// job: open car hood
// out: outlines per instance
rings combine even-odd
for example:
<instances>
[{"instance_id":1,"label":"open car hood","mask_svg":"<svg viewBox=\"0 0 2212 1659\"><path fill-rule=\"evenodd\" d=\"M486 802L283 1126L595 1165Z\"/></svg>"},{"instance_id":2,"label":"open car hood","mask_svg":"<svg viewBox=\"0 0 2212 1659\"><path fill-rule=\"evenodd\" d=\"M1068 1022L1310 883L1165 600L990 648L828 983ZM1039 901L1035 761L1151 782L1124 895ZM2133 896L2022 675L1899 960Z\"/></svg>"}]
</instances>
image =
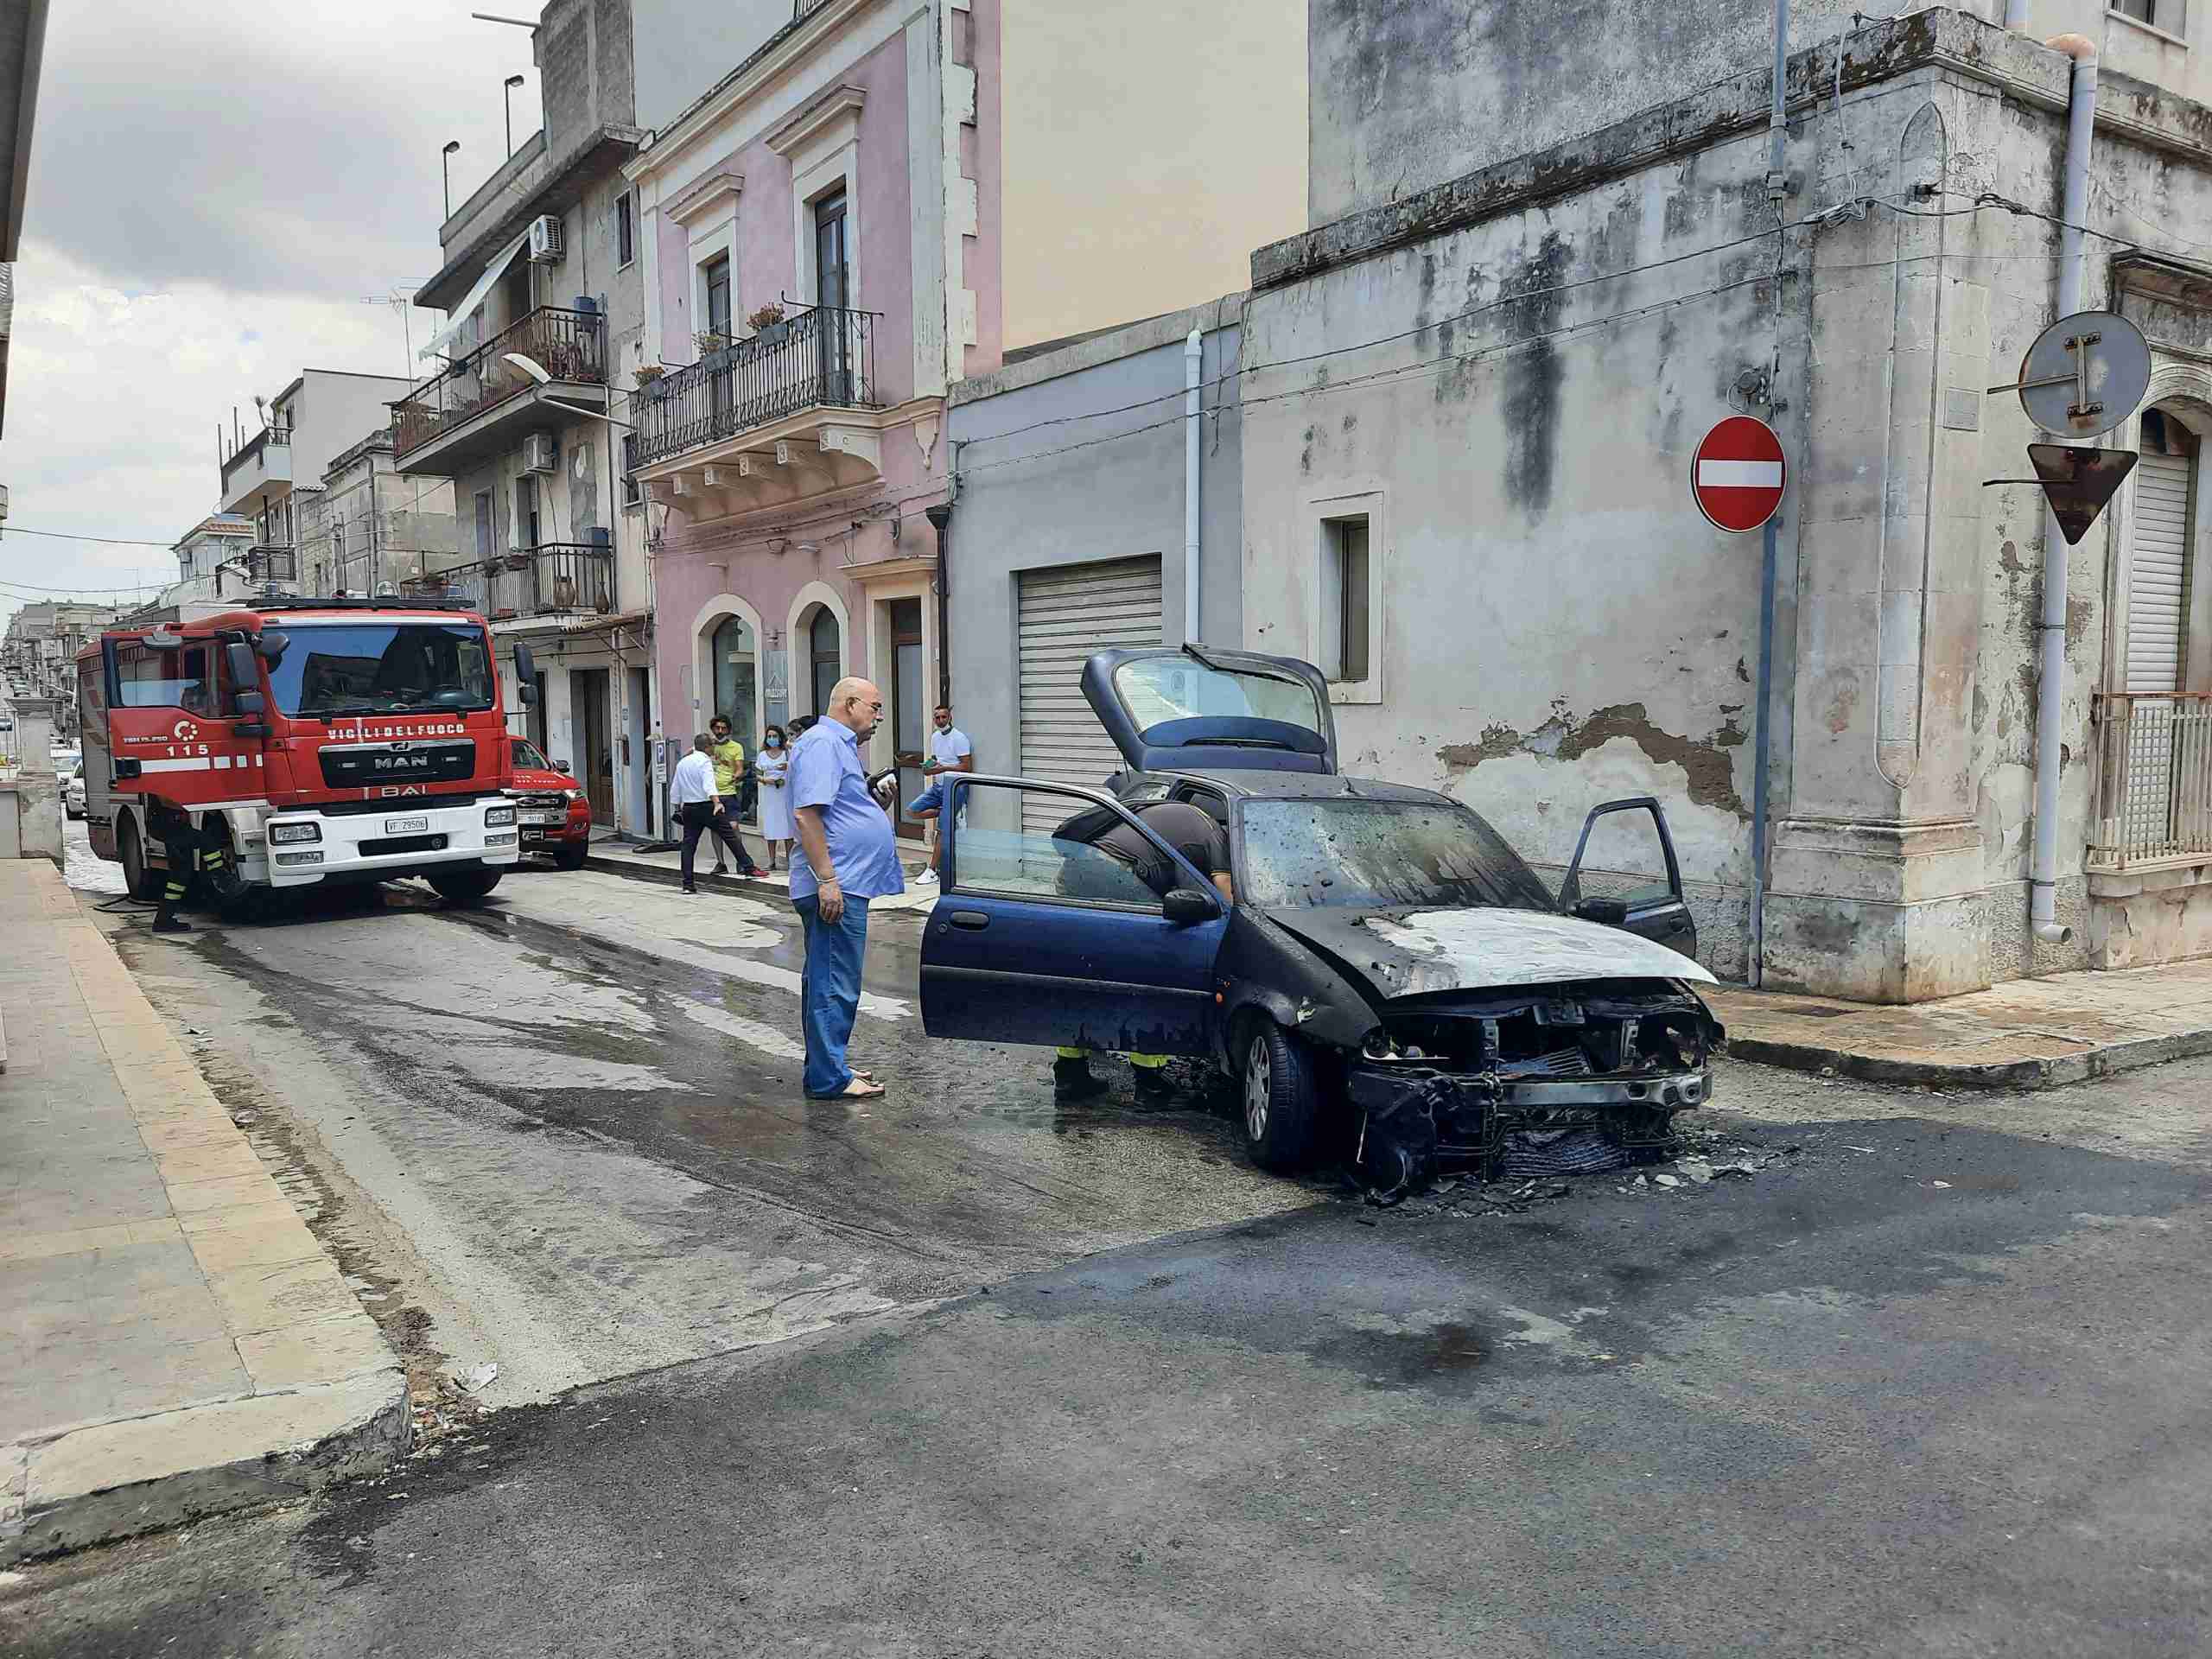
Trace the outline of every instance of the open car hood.
<instances>
[{"instance_id":1,"label":"open car hood","mask_svg":"<svg viewBox=\"0 0 2212 1659\"><path fill-rule=\"evenodd\" d=\"M1297 772L1332 776L1338 771L1338 750L1327 683L1313 665L1298 659L1201 645L1102 651L1087 658L1080 680L1084 697L1132 771L1234 769Z\"/></svg>"},{"instance_id":2,"label":"open car hood","mask_svg":"<svg viewBox=\"0 0 2212 1659\"><path fill-rule=\"evenodd\" d=\"M1605 978L1654 978L1714 983L1715 976L1695 962L1662 945L1615 928L1557 914L1495 908L1378 910L1318 906L1271 909L1268 918L1364 978L1382 1000L1426 994Z\"/></svg>"}]
</instances>

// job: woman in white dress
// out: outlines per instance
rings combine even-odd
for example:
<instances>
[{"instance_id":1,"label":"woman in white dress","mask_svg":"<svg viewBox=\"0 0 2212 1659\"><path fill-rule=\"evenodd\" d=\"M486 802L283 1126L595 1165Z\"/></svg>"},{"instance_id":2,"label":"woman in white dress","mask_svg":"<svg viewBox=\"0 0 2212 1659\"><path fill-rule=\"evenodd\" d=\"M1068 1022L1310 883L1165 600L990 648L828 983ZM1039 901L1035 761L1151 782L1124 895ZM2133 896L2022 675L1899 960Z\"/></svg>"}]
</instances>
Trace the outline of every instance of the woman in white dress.
<instances>
[{"instance_id":1,"label":"woman in white dress","mask_svg":"<svg viewBox=\"0 0 2212 1659\"><path fill-rule=\"evenodd\" d=\"M796 836L788 789L789 747L784 728L772 724L766 728L754 767L759 786L758 810L760 832L769 846L769 870L778 869L779 855L787 869L790 848Z\"/></svg>"}]
</instances>

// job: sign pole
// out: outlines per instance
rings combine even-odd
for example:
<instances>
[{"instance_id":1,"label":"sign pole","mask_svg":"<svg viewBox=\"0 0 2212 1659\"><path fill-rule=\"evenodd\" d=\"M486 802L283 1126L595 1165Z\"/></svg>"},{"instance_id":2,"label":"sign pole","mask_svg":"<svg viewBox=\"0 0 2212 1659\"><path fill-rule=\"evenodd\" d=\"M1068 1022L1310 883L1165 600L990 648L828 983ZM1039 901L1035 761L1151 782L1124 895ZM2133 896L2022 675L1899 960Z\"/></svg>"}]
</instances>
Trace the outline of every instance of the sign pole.
<instances>
[{"instance_id":1,"label":"sign pole","mask_svg":"<svg viewBox=\"0 0 2212 1659\"><path fill-rule=\"evenodd\" d=\"M1747 979L1753 989L1764 988L1764 912L1767 887L1768 795L1772 725L1770 706L1778 564L1778 534L1776 517L1770 516L1763 526L1763 546L1753 791L1749 957Z\"/></svg>"}]
</instances>

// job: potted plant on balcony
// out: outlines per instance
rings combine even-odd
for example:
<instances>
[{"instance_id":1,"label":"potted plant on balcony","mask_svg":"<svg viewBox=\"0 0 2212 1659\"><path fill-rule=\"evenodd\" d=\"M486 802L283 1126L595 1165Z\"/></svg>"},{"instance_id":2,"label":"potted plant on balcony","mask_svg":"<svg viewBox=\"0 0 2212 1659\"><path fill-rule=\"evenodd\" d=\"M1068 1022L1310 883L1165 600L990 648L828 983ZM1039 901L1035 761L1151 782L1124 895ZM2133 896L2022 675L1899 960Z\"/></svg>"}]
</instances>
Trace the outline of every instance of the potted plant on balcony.
<instances>
[{"instance_id":1,"label":"potted plant on balcony","mask_svg":"<svg viewBox=\"0 0 2212 1659\"><path fill-rule=\"evenodd\" d=\"M780 343L787 334L789 327L784 308L779 302L771 302L762 306L747 316L746 322L764 346L773 346Z\"/></svg>"},{"instance_id":2,"label":"potted plant on balcony","mask_svg":"<svg viewBox=\"0 0 2212 1659\"><path fill-rule=\"evenodd\" d=\"M636 385L641 390L650 388L653 384L664 377L667 370L659 363L642 364L633 371L633 377Z\"/></svg>"},{"instance_id":3,"label":"potted plant on balcony","mask_svg":"<svg viewBox=\"0 0 2212 1659\"><path fill-rule=\"evenodd\" d=\"M695 333L695 345L698 353L698 361L709 373L728 366L730 353L737 342L732 337L716 331L709 330Z\"/></svg>"}]
</instances>

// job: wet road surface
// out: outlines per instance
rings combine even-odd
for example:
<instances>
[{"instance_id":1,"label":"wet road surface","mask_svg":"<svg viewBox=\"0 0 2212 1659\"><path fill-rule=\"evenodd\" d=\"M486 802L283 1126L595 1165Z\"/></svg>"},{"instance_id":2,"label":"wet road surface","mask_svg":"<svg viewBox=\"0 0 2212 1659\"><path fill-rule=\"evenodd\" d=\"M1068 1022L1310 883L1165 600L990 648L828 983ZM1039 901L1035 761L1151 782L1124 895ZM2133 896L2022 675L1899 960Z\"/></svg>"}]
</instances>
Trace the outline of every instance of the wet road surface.
<instances>
[{"instance_id":1,"label":"wet road surface","mask_svg":"<svg viewBox=\"0 0 2212 1659\"><path fill-rule=\"evenodd\" d=\"M1122 1073L1114 1096L1068 1111L1052 1103L1046 1055L925 1039L915 1002L917 917L887 913L874 926L855 1055L890 1084L887 1099L852 1104L806 1101L798 1087L798 941L786 906L677 891L612 876L524 868L478 910L449 909L414 882L286 902L275 920L232 926L202 915L181 943L149 937L140 913L101 916L157 1007L177 1022L219 1095L281 1166L351 1273L376 1288L384 1322L451 1370L500 1367L487 1397L500 1404L977 1288L1008 1275L1171 1231L1274 1212L1310 1201L1308 1192L1249 1168L1226 1121L1200 1110L1137 1112Z\"/></svg>"},{"instance_id":2,"label":"wet road surface","mask_svg":"<svg viewBox=\"0 0 2212 1659\"><path fill-rule=\"evenodd\" d=\"M1751 1179L1663 1190L1600 1176L1520 1213L1446 1197L1379 1213L1244 1168L1226 1124L1199 1111L1141 1115L1121 1090L1097 1111L1054 1112L1042 1055L927 1042L912 1008L912 923L876 931L860 1043L896 1091L865 1109L810 1107L791 1086L792 942L776 909L601 878L525 871L482 913L445 911L424 891L327 904L286 925L209 929L176 947L110 917L135 968L395 1337L437 1369L499 1361L490 1414L459 1411L397 1471L307 1503L0 1574L0 1652L29 1658L518 1654L1897 1655L2183 1656L2212 1649L2212 1058L2035 1096L1929 1096L1721 1064L1714 1125L1756 1151Z\"/></svg>"},{"instance_id":3,"label":"wet road surface","mask_svg":"<svg viewBox=\"0 0 2212 1659\"><path fill-rule=\"evenodd\" d=\"M0 1646L30 1656L788 1654L1622 1655L2201 1655L2212 1634L2212 1295L2203 1166L1886 1115L1757 1131L1783 1159L1749 1182L1628 1193L1600 1180L1525 1216L1326 1205L1095 1255L970 1296L502 1412L397 1473L300 1507L35 1567L0 1592ZM2202 1099L2212 1063L2191 1063L2183 1080Z\"/></svg>"}]
</instances>

